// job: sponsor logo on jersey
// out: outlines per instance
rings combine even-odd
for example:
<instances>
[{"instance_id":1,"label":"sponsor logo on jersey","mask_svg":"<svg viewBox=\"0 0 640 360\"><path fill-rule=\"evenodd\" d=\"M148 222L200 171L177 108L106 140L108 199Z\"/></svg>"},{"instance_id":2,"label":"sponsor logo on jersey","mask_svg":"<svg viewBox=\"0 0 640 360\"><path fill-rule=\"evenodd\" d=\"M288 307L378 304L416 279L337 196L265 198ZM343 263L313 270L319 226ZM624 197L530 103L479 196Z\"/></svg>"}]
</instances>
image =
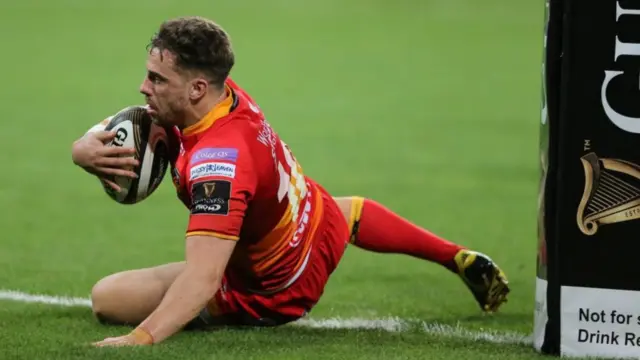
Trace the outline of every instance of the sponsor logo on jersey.
<instances>
[{"instance_id":1,"label":"sponsor logo on jersey","mask_svg":"<svg viewBox=\"0 0 640 360\"><path fill-rule=\"evenodd\" d=\"M190 180L192 181L196 179L205 177L214 176L221 176L225 177L234 178L235 176L236 165L234 164L215 162L209 162L197 165L191 168L190 173Z\"/></svg>"},{"instance_id":2,"label":"sponsor logo on jersey","mask_svg":"<svg viewBox=\"0 0 640 360\"><path fill-rule=\"evenodd\" d=\"M230 181L218 180L213 181L197 182L192 185L192 195L191 214L228 215L229 209L229 201L231 193L231 185Z\"/></svg>"},{"instance_id":3,"label":"sponsor logo on jersey","mask_svg":"<svg viewBox=\"0 0 640 360\"><path fill-rule=\"evenodd\" d=\"M238 149L234 148L204 148L195 152L191 157L190 163L194 164L205 161L217 160L221 160L233 162L237 161L238 153Z\"/></svg>"}]
</instances>

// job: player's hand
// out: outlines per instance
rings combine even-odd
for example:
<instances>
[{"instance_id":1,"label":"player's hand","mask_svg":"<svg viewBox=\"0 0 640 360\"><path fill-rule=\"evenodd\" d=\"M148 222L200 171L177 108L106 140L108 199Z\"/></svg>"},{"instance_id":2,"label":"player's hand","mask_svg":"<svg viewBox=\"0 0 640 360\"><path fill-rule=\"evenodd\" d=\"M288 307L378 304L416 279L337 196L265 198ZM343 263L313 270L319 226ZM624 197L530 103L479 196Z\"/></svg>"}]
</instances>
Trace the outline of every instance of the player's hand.
<instances>
[{"instance_id":1,"label":"player's hand","mask_svg":"<svg viewBox=\"0 0 640 360\"><path fill-rule=\"evenodd\" d=\"M82 138L74 142L72 149L72 159L75 164L81 167L86 171L97 176L116 191L120 191L120 187L105 177L110 176L122 176L135 178L136 174L130 170L132 167L140 165L138 161L131 156L135 154L135 149L104 145L115 137L115 132L101 131L89 133Z\"/></svg>"},{"instance_id":2,"label":"player's hand","mask_svg":"<svg viewBox=\"0 0 640 360\"><path fill-rule=\"evenodd\" d=\"M99 347L117 347L130 346L149 345L153 342L149 337L142 334L136 334L135 329L134 332L123 336L115 337L110 337L98 342L93 343L94 346Z\"/></svg>"},{"instance_id":3,"label":"player's hand","mask_svg":"<svg viewBox=\"0 0 640 360\"><path fill-rule=\"evenodd\" d=\"M116 337L110 337L98 342L93 343L94 346L99 347L113 347L132 346L136 345L135 341L132 336L128 335Z\"/></svg>"}]
</instances>

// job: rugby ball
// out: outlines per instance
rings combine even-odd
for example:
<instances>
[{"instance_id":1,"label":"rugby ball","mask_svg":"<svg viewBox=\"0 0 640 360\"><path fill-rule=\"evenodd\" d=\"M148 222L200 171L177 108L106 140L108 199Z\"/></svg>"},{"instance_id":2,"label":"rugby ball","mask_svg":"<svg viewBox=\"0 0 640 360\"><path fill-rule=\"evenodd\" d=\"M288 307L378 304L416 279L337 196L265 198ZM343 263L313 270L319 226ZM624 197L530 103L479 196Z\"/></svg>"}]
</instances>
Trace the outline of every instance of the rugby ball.
<instances>
[{"instance_id":1,"label":"rugby ball","mask_svg":"<svg viewBox=\"0 0 640 360\"><path fill-rule=\"evenodd\" d=\"M134 157L139 161L139 166L131 169L139 177L133 178L112 175L109 179L121 187L121 191L117 192L103 181L101 181L104 191L115 201L122 204L133 204L138 203L150 196L158 187L163 179L170 161L171 140L172 132L155 123L152 117L147 111L145 106L135 106L126 107L110 117L104 129L106 131L113 131L117 134L114 139L105 145L110 146L118 146L136 149Z\"/></svg>"}]
</instances>

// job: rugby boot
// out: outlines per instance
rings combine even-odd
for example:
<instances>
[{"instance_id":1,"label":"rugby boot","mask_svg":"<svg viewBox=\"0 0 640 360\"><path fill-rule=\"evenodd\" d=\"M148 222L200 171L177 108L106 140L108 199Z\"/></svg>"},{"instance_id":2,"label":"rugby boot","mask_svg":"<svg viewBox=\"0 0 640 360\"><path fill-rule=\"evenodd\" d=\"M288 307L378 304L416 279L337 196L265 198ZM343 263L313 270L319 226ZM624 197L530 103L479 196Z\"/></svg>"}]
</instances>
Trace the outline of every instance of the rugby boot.
<instances>
[{"instance_id":1,"label":"rugby boot","mask_svg":"<svg viewBox=\"0 0 640 360\"><path fill-rule=\"evenodd\" d=\"M486 255L472 250L462 249L455 255L454 260L458 274L470 290L483 311L490 313L497 311L500 306L507 301L507 295L510 291L505 273Z\"/></svg>"}]
</instances>

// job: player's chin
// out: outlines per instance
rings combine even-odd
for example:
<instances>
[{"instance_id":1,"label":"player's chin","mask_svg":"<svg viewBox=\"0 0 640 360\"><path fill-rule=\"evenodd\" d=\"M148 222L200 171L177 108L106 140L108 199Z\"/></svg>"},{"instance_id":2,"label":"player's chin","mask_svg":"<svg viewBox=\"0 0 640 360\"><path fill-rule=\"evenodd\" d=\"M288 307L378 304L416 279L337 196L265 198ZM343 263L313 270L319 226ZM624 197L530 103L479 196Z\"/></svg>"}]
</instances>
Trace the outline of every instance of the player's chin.
<instances>
[{"instance_id":1,"label":"player's chin","mask_svg":"<svg viewBox=\"0 0 640 360\"><path fill-rule=\"evenodd\" d=\"M150 107L147 111L150 116L152 117L152 121L157 124L162 126L166 126L170 125L170 121L168 121L166 116L164 116L155 109L151 108Z\"/></svg>"},{"instance_id":2,"label":"player's chin","mask_svg":"<svg viewBox=\"0 0 640 360\"><path fill-rule=\"evenodd\" d=\"M160 116L161 117L154 117L154 122L158 125L166 128L167 127L171 127L175 126L175 123L174 122Z\"/></svg>"}]
</instances>

